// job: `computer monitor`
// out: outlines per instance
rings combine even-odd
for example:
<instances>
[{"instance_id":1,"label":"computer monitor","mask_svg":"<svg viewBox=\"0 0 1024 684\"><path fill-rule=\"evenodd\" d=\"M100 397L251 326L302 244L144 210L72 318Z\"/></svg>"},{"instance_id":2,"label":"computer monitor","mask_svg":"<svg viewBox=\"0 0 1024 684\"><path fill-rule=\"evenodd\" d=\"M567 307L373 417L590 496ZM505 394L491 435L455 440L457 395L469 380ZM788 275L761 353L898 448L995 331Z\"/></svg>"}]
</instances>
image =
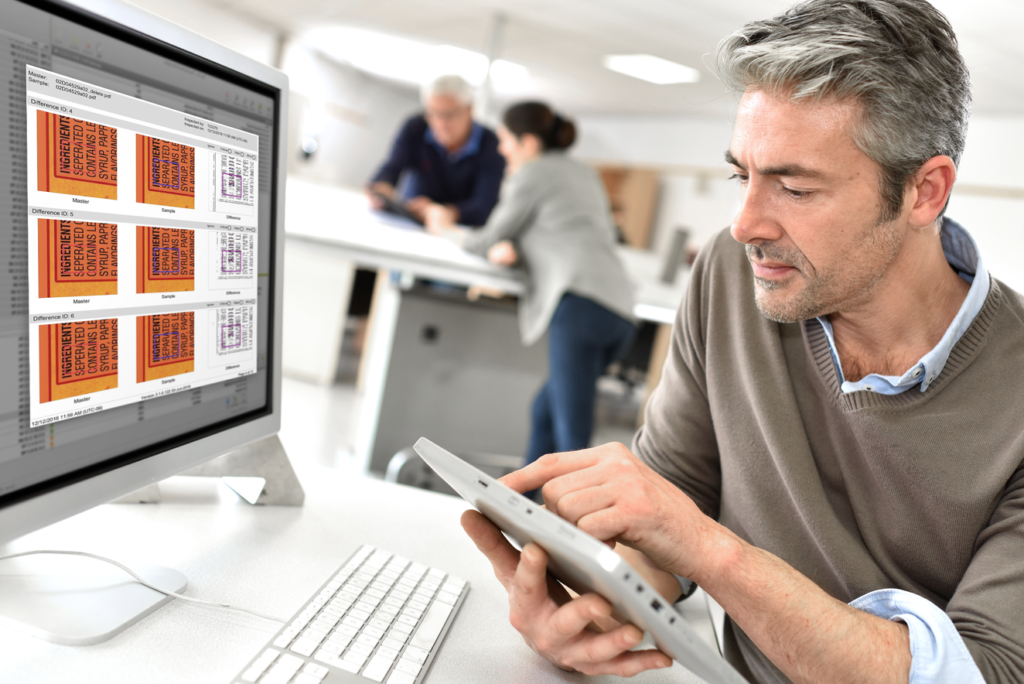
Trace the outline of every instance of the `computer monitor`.
<instances>
[{"instance_id":1,"label":"computer monitor","mask_svg":"<svg viewBox=\"0 0 1024 684\"><path fill-rule=\"evenodd\" d=\"M288 83L285 75L133 6L113 0L0 0L0 60L5 86L0 95L0 207L7 296L0 323L0 544L148 485L278 431L281 406L280 369L285 156Z\"/></svg>"}]
</instances>

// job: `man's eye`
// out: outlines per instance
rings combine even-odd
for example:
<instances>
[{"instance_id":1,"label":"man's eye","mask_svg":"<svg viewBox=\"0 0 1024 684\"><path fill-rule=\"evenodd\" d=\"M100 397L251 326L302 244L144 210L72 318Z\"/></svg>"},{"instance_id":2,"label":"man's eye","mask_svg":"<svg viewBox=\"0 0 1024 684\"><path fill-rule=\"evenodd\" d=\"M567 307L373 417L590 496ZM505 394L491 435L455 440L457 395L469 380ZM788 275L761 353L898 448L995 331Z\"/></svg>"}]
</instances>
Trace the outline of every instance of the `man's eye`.
<instances>
[{"instance_id":1,"label":"man's eye","mask_svg":"<svg viewBox=\"0 0 1024 684\"><path fill-rule=\"evenodd\" d=\"M729 180L738 180L742 185L748 181L748 176L744 174L734 173L729 177Z\"/></svg>"},{"instance_id":2,"label":"man's eye","mask_svg":"<svg viewBox=\"0 0 1024 684\"><path fill-rule=\"evenodd\" d=\"M803 191L792 189L793 188L784 187L785 192L791 197L795 199L804 199L808 197L813 193L810 191Z\"/></svg>"}]
</instances>

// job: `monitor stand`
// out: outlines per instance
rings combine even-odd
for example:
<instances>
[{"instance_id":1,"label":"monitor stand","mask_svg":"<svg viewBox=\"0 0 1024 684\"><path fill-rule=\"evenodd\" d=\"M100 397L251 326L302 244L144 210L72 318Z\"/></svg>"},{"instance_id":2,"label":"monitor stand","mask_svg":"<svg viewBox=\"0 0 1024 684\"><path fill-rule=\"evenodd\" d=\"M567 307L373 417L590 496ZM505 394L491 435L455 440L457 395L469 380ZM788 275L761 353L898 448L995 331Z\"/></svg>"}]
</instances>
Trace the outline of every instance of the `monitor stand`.
<instances>
[{"instance_id":1,"label":"monitor stand","mask_svg":"<svg viewBox=\"0 0 1024 684\"><path fill-rule=\"evenodd\" d=\"M74 555L36 554L0 561L0 623L48 641L71 645L91 645L110 639L169 601L171 597L141 585L122 569L97 559ZM303 505L304 491L276 434L182 473L183 475L221 477L223 482L251 504ZM173 568L118 559L148 583L174 593L181 593L187 586L187 577ZM121 503L160 501L159 488L155 484L117 500Z\"/></svg>"},{"instance_id":2,"label":"monitor stand","mask_svg":"<svg viewBox=\"0 0 1024 684\"><path fill-rule=\"evenodd\" d=\"M304 501L304 492L280 440L276 434L180 473L185 476L221 477L222 482L250 504L261 505L284 505L301 506ZM158 484L153 484L116 500L119 503L154 503L162 500Z\"/></svg>"},{"instance_id":3,"label":"monitor stand","mask_svg":"<svg viewBox=\"0 0 1024 684\"><path fill-rule=\"evenodd\" d=\"M0 623L47 641L70 645L91 645L110 639L169 601L171 597L143 586L118 567L96 559L73 555L37 554L0 561ZM187 580L183 574L171 568L144 563L126 562L127 566L150 584L179 594L187 587Z\"/></svg>"}]
</instances>

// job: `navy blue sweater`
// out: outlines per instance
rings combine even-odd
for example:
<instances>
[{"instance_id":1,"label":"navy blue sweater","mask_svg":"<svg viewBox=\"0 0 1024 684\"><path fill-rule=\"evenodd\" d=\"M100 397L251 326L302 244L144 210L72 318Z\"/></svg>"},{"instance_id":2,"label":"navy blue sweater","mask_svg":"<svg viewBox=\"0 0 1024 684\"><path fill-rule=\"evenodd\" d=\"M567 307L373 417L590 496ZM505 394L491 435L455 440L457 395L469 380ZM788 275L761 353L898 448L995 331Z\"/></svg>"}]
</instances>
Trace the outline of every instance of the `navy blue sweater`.
<instances>
[{"instance_id":1,"label":"navy blue sweater","mask_svg":"<svg viewBox=\"0 0 1024 684\"><path fill-rule=\"evenodd\" d=\"M407 120L396 138L390 156L370 182L385 182L397 187L400 176L405 172L410 177L403 190L404 197L425 196L438 203L455 205L459 212L458 223L474 226L483 225L497 202L505 165L505 161L498 152L498 140L494 132L476 123L467 144L453 154L447 154L428 134L429 129L423 114L418 114Z\"/></svg>"}]
</instances>

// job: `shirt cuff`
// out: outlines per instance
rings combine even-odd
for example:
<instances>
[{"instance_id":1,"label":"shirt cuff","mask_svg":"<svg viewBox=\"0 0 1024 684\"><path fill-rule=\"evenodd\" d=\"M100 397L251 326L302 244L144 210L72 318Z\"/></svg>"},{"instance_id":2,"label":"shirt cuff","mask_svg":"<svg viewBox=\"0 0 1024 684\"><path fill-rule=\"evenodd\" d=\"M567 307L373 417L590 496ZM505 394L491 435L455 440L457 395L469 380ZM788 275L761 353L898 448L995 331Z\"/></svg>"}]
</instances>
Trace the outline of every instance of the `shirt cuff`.
<instances>
[{"instance_id":1,"label":"shirt cuff","mask_svg":"<svg viewBox=\"0 0 1024 684\"><path fill-rule=\"evenodd\" d=\"M882 589L862 596L849 604L853 608L890 620L903 622L908 626L912 660L908 684L940 684L944 682L956 682L964 684L985 684L984 679L965 644L948 615L928 600L911 592L895 589Z\"/></svg>"},{"instance_id":2,"label":"shirt cuff","mask_svg":"<svg viewBox=\"0 0 1024 684\"><path fill-rule=\"evenodd\" d=\"M679 597L675 602L677 604L688 598L696 591L697 587L696 583L689 579L678 575L674 575L680 587L681 593Z\"/></svg>"}]
</instances>

